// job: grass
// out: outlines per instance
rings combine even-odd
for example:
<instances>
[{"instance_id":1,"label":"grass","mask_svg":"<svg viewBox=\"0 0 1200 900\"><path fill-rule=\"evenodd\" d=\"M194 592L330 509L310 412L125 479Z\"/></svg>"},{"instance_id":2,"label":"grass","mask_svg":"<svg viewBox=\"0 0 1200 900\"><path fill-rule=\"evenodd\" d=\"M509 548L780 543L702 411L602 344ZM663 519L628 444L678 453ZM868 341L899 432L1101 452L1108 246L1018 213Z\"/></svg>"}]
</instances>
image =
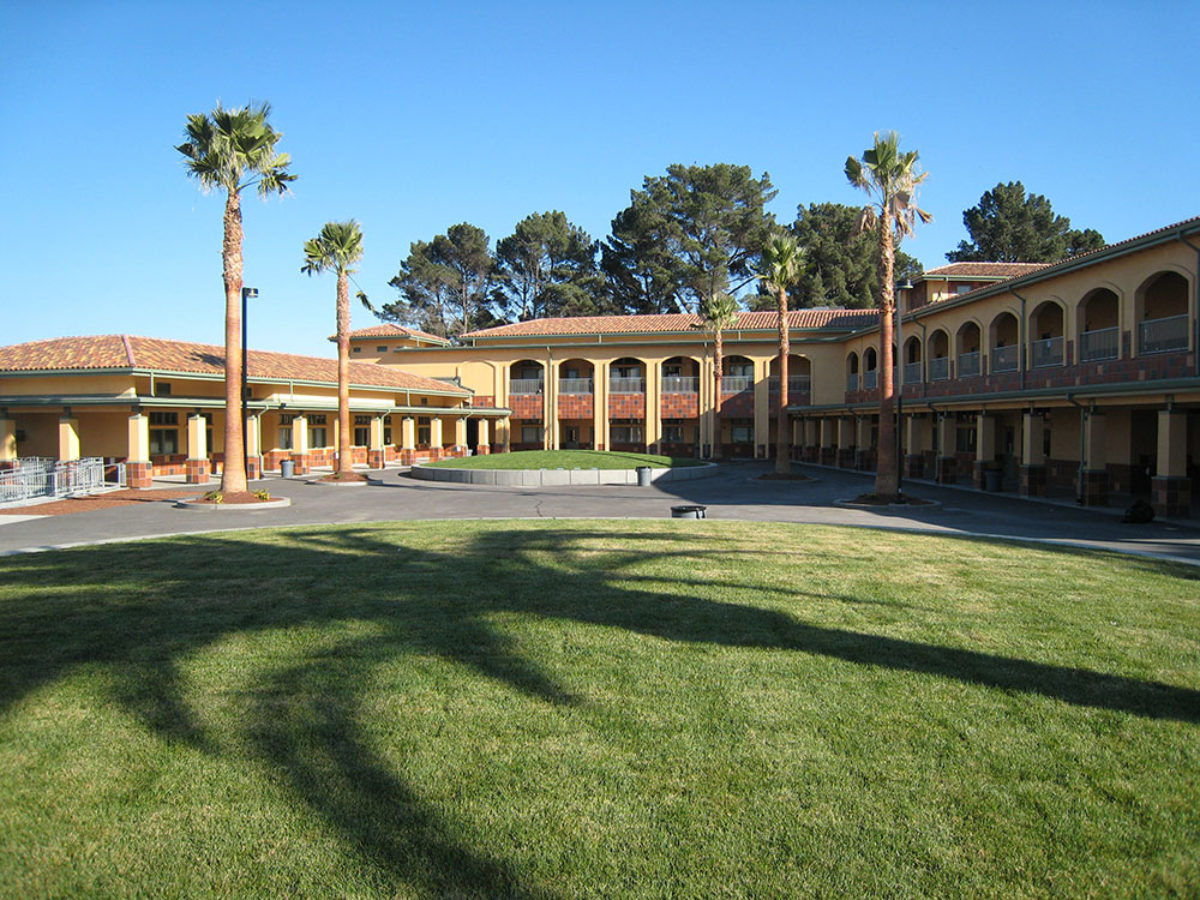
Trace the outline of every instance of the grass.
<instances>
[{"instance_id":1,"label":"grass","mask_svg":"<svg viewBox=\"0 0 1200 900\"><path fill-rule=\"evenodd\" d=\"M591 896L1097 896L1193 894L1200 883L1200 588L1196 569L1146 559L982 541L812 527L667 520L663 522L448 522L240 532L0 558L0 894L11 897L84 895Z\"/></svg>"},{"instance_id":2,"label":"grass","mask_svg":"<svg viewBox=\"0 0 1200 900\"><path fill-rule=\"evenodd\" d=\"M524 470L545 469L633 469L640 466L665 468L702 465L701 461L691 458L629 452L606 452L586 450L536 450L489 455L445 459L428 465L447 468Z\"/></svg>"}]
</instances>

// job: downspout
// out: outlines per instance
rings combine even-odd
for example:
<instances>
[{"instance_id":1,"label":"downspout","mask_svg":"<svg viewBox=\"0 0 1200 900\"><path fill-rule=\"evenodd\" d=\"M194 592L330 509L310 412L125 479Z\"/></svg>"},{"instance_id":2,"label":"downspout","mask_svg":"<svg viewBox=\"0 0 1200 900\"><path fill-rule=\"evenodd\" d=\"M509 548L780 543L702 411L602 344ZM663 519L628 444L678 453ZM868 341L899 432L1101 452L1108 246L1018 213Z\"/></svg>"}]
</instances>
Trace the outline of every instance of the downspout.
<instances>
[{"instance_id":1,"label":"downspout","mask_svg":"<svg viewBox=\"0 0 1200 900\"><path fill-rule=\"evenodd\" d=\"M1188 240L1181 232L1178 239L1197 253L1197 265L1193 280L1193 291L1194 297L1193 314L1195 321L1193 325L1193 354L1195 358L1195 366L1196 374L1200 377L1200 335L1195 331L1200 325L1200 248Z\"/></svg>"},{"instance_id":2,"label":"downspout","mask_svg":"<svg viewBox=\"0 0 1200 900\"><path fill-rule=\"evenodd\" d=\"M1026 334L1027 330L1026 321L1026 299L1010 287L1010 291L1021 303L1021 317L1019 325L1019 332L1020 350L1019 354L1020 376L1020 389L1024 390L1026 386L1026 362L1027 345Z\"/></svg>"},{"instance_id":3,"label":"downspout","mask_svg":"<svg viewBox=\"0 0 1200 900\"><path fill-rule=\"evenodd\" d=\"M1091 413L1089 407L1086 407L1075 400L1073 395L1067 393L1066 400L1081 411L1079 447L1079 467L1078 465L1076 499L1077 505L1083 506L1083 486L1085 466L1085 455L1086 447L1085 442L1087 421Z\"/></svg>"}]
</instances>

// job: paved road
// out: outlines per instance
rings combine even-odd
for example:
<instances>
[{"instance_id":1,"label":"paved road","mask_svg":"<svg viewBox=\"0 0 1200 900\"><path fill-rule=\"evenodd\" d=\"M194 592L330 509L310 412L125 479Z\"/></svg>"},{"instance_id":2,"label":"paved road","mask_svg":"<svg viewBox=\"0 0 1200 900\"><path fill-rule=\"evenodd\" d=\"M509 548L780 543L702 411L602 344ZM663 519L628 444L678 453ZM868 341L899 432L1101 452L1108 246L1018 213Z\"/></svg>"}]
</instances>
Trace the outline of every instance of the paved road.
<instances>
[{"instance_id":1,"label":"paved road","mask_svg":"<svg viewBox=\"0 0 1200 900\"><path fill-rule=\"evenodd\" d=\"M364 488L319 487L302 482L271 479L265 485L275 494L293 499L291 508L240 512L180 510L168 504L144 503L71 515L22 519L0 516L0 554L97 542L238 528L401 520L473 518L667 518L673 504L704 504L710 519L810 523L1057 541L1093 548L1167 557L1200 564L1200 528L1184 523L1156 522L1145 525L1122 525L1112 511L1085 510L921 483L905 485L912 494L940 502L941 507L896 512L840 508L833 501L856 496L871 487L873 475L809 466L794 467L811 477L806 481L762 481L755 477L769 470L766 463L724 464L716 477L657 487L618 486L530 488L454 485L413 480L395 469L378 474L383 484Z\"/></svg>"}]
</instances>

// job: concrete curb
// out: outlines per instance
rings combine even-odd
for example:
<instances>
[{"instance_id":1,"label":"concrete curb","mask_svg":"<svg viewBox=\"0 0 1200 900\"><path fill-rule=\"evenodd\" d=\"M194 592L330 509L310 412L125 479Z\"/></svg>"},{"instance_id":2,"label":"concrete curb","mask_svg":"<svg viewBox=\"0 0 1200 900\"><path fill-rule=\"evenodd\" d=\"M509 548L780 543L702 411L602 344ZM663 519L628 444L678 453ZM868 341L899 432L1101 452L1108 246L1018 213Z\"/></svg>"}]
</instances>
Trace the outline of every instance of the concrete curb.
<instances>
[{"instance_id":1,"label":"concrete curb","mask_svg":"<svg viewBox=\"0 0 1200 900\"><path fill-rule=\"evenodd\" d=\"M458 469L414 465L411 470L412 477L429 481L479 485L529 487L590 486L607 485L638 485L637 469L548 469L526 470L488 469ZM651 468L651 484L710 478L717 474L718 466L712 462L700 465L674 468Z\"/></svg>"},{"instance_id":2,"label":"concrete curb","mask_svg":"<svg viewBox=\"0 0 1200 900\"><path fill-rule=\"evenodd\" d=\"M223 503L219 504L184 500L177 501L174 505L177 509L198 510L213 512L250 512L283 508L291 506L290 498L282 497L256 503Z\"/></svg>"}]
</instances>

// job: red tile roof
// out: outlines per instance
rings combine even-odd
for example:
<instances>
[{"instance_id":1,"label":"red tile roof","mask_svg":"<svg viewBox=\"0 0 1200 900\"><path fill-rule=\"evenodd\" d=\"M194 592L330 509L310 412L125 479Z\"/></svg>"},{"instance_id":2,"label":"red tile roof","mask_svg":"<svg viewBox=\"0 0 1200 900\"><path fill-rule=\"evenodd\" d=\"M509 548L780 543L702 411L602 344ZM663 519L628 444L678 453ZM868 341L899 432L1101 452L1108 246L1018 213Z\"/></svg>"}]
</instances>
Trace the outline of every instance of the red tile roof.
<instances>
[{"instance_id":1,"label":"red tile roof","mask_svg":"<svg viewBox=\"0 0 1200 900\"><path fill-rule=\"evenodd\" d=\"M464 338L483 339L528 336L560 336L598 334L637 334L699 330L704 328L703 317L693 314L591 316L537 319L490 328L468 333ZM877 312L870 310L850 310L834 308L792 310L788 315L790 328L797 329L834 328L842 330L852 330L877 321ZM730 330L777 329L777 314L773 312L742 312Z\"/></svg>"},{"instance_id":2,"label":"red tile roof","mask_svg":"<svg viewBox=\"0 0 1200 900\"><path fill-rule=\"evenodd\" d=\"M220 346L124 335L101 336L67 337L0 347L0 371L49 371L62 370L137 369L212 375L224 375L224 348ZM303 356L251 349L248 353L248 376L251 380L268 378L337 384L337 363L335 359ZM368 387L459 393L470 393L447 383L414 375L389 365L350 362L350 379L352 384Z\"/></svg>"},{"instance_id":3,"label":"red tile roof","mask_svg":"<svg viewBox=\"0 0 1200 900\"><path fill-rule=\"evenodd\" d=\"M393 323L384 323L376 326L351 331L349 336L351 341L379 338L410 337L416 339L443 344L450 343L447 339L415 329L410 328ZM337 336L333 336L330 340L335 340Z\"/></svg>"},{"instance_id":4,"label":"red tile roof","mask_svg":"<svg viewBox=\"0 0 1200 900\"><path fill-rule=\"evenodd\" d=\"M963 277L1008 278L1026 274L1047 267L1049 263L982 262L981 262L957 262L924 271L924 276Z\"/></svg>"}]
</instances>

